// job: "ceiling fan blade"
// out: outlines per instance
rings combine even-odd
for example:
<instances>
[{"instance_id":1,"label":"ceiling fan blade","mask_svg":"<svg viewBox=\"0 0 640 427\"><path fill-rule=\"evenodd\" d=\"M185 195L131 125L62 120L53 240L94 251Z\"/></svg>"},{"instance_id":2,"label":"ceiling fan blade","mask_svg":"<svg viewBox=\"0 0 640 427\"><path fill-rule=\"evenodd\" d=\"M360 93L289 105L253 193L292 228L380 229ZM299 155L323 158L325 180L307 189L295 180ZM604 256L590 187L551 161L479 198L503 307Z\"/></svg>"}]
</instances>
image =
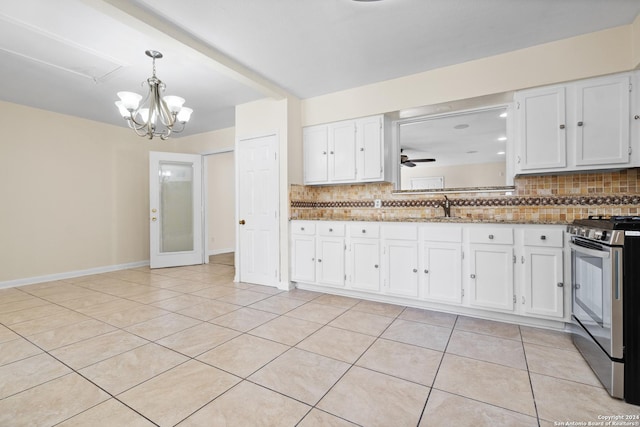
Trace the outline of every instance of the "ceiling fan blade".
<instances>
[{"instance_id":1,"label":"ceiling fan blade","mask_svg":"<svg viewBox=\"0 0 640 427\"><path fill-rule=\"evenodd\" d=\"M424 159L411 159L408 161L415 162L434 162L437 160L434 158L426 158Z\"/></svg>"}]
</instances>

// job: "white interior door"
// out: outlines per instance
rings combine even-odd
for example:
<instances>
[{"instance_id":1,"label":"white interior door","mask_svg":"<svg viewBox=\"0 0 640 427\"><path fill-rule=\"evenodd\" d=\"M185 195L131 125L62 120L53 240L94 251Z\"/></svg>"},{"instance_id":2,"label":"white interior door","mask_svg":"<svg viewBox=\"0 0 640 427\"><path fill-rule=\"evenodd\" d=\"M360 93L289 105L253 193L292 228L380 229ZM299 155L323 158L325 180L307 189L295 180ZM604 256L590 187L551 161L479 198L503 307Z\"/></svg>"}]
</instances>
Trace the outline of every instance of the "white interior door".
<instances>
[{"instance_id":1,"label":"white interior door","mask_svg":"<svg viewBox=\"0 0 640 427\"><path fill-rule=\"evenodd\" d=\"M278 218L279 194L279 173L277 156L278 144L276 135L242 140L238 141L237 150L238 216L239 220L238 237L238 281L271 286L277 286L279 279L279 261L280 255Z\"/></svg>"},{"instance_id":2,"label":"white interior door","mask_svg":"<svg viewBox=\"0 0 640 427\"><path fill-rule=\"evenodd\" d=\"M204 262L202 218L202 157L198 155L174 153L150 152L150 268L158 268L199 264Z\"/></svg>"}]
</instances>

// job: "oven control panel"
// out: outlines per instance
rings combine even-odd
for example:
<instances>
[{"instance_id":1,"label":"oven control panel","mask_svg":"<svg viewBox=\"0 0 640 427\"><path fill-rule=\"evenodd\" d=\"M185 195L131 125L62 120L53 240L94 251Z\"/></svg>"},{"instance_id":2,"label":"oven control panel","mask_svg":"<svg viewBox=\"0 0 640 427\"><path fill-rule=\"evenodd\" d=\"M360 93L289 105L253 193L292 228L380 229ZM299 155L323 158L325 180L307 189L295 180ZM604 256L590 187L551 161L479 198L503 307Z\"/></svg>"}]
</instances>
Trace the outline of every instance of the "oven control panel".
<instances>
[{"instance_id":1,"label":"oven control panel","mask_svg":"<svg viewBox=\"0 0 640 427\"><path fill-rule=\"evenodd\" d=\"M592 227L576 225L569 225L567 228L567 233L572 236L576 236L610 245L622 245L624 240L624 231L618 230L606 230Z\"/></svg>"}]
</instances>

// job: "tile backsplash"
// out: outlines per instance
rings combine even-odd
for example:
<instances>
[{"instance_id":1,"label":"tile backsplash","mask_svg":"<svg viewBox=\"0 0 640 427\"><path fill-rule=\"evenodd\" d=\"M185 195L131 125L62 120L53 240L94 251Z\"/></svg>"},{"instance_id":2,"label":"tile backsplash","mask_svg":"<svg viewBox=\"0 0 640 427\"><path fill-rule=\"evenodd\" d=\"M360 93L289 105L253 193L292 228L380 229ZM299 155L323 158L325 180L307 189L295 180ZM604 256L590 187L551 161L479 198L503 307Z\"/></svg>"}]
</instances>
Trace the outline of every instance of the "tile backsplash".
<instances>
[{"instance_id":1,"label":"tile backsplash","mask_svg":"<svg viewBox=\"0 0 640 427\"><path fill-rule=\"evenodd\" d=\"M515 179L515 191L509 193L447 192L426 194L406 193L394 193L392 183L382 183L322 186L292 185L290 189L290 219L319 219L385 221L426 220L443 216L441 205L445 193L452 203L451 214L469 221L519 222L526 223L565 223L591 215L640 215L640 168L619 171L519 177ZM374 199L382 200L382 208L374 208Z\"/></svg>"}]
</instances>

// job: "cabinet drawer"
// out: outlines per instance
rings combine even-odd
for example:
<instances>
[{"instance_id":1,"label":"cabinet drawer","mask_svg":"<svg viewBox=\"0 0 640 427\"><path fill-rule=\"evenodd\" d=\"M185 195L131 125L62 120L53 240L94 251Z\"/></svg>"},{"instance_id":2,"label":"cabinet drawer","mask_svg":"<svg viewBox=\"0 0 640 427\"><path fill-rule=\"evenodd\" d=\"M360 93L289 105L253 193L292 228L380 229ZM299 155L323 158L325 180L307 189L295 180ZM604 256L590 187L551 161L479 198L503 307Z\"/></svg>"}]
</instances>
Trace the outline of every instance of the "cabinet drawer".
<instances>
[{"instance_id":1,"label":"cabinet drawer","mask_svg":"<svg viewBox=\"0 0 640 427\"><path fill-rule=\"evenodd\" d=\"M433 226L428 227L420 227L420 236L421 240L426 241L447 242L458 243L462 242L462 227L453 227Z\"/></svg>"},{"instance_id":2,"label":"cabinet drawer","mask_svg":"<svg viewBox=\"0 0 640 427\"><path fill-rule=\"evenodd\" d=\"M480 228L471 228L469 231L469 239L471 243L492 244L513 244L513 229L509 228L501 228L484 227Z\"/></svg>"},{"instance_id":3,"label":"cabinet drawer","mask_svg":"<svg viewBox=\"0 0 640 427\"><path fill-rule=\"evenodd\" d=\"M382 227L382 234L384 239L410 240L417 240L418 235L416 226L386 225Z\"/></svg>"},{"instance_id":4,"label":"cabinet drawer","mask_svg":"<svg viewBox=\"0 0 640 427\"><path fill-rule=\"evenodd\" d=\"M299 235L314 235L316 228L316 223L309 221L295 221L297 222L292 222L291 227L291 233Z\"/></svg>"},{"instance_id":5,"label":"cabinet drawer","mask_svg":"<svg viewBox=\"0 0 640 427\"><path fill-rule=\"evenodd\" d=\"M344 237L345 233L345 225L340 223L322 222L317 225L318 233L321 236L329 236Z\"/></svg>"},{"instance_id":6,"label":"cabinet drawer","mask_svg":"<svg viewBox=\"0 0 640 427\"><path fill-rule=\"evenodd\" d=\"M563 230L559 229L524 229L524 246L556 247L560 248L563 247Z\"/></svg>"},{"instance_id":7,"label":"cabinet drawer","mask_svg":"<svg viewBox=\"0 0 640 427\"><path fill-rule=\"evenodd\" d=\"M349 231L350 237L371 238L379 238L379 225L375 224L354 224L349 226Z\"/></svg>"}]
</instances>

